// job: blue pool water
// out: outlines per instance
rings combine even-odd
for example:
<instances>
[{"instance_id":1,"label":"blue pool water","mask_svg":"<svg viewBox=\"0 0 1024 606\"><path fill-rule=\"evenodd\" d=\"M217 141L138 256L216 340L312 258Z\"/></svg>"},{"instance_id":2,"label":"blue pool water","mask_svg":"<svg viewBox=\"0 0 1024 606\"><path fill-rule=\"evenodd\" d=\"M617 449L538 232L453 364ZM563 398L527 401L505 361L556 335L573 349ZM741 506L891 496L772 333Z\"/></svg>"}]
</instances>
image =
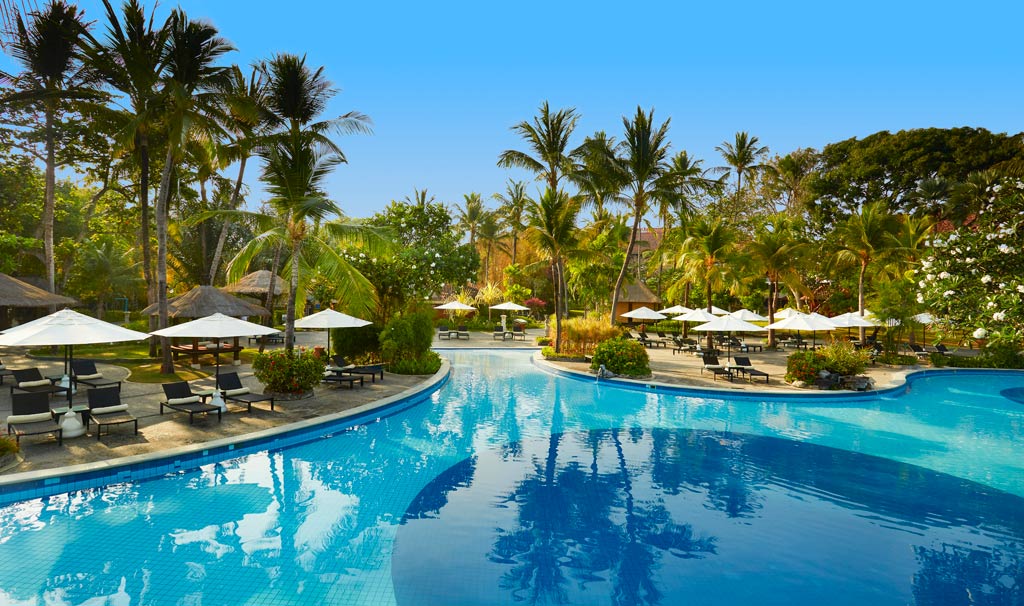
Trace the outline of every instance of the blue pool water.
<instances>
[{"instance_id":1,"label":"blue pool water","mask_svg":"<svg viewBox=\"0 0 1024 606\"><path fill-rule=\"evenodd\" d=\"M548 374L533 368L526 352L454 351L452 379L427 402L325 439L230 459L195 471L21 502L0 509L0 604L402 605L567 604L1022 604L1024 597L1024 373L925 375L901 393L877 398L795 400L722 399L630 390Z\"/></svg>"}]
</instances>

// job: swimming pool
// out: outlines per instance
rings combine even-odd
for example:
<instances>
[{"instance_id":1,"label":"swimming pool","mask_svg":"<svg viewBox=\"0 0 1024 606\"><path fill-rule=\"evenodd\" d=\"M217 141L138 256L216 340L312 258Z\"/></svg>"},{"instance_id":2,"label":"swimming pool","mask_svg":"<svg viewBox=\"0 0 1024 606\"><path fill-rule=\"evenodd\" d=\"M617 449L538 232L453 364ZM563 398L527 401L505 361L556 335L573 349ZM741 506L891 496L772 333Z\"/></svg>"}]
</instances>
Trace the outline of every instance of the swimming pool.
<instances>
[{"instance_id":1,"label":"swimming pool","mask_svg":"<svg viewBox=\"0 0 1024 606\"><path fill-rule=\"evenodd\" d=\"M379 605L558 603L614 604L742 603L1019 604L1024 597L1024 405L1017 399L1024 373L924 375L898 395L817 400L730 400L631 390L544 373L533 366L528 351L445 351L453 361L452 379L427 402L321 440L250 454L150 481L126 483L16 503L0 511L0 604L326 604Z\"/></svg>"}]
</instances>

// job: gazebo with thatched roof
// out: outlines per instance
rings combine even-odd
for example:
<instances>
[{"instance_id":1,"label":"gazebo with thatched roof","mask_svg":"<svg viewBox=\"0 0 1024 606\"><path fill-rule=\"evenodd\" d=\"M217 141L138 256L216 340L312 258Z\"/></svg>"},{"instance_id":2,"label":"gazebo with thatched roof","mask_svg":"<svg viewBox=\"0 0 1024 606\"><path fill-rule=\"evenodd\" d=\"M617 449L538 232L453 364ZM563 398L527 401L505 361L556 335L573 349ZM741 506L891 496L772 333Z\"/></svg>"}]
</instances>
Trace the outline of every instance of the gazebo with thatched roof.
<instances>
[{"instance_id":1,"label":"gazebo with thatched roof","mask_svg":"<svg viewBox=\"0 0 1024 606\"><path fill-rule=\"evenodd\" d=\"M173 319L184 318L192 319L204 317L217 313L234 317L261 316L269 316L270 312L264 308L224 292L216 287L205 285L195 287L186 294L168 300L168 317ZM215 351L199 346L198 339L193 339L192 346L172 345L171 350L176 354L189 354L194 368L199 366L198 358L200 353L215 353L232 351L235 364L240 363L239 353L241 348L236 337L231 347L218 346ZM159 313L158 304L153 304L142 310L142 314L155 315Z\"/></svg>"},{"instance_id":2,"label":"gazebo with thatched roof","mask_svg":"<svg viewBox=\"0 0 1024 606\"><path fill-rule=\"evenodd\" d=\"M656 295L642 282L637 281L632 283L623 285L619 300L613 316L616 321L621 317L621 315L639 307L644 306L655 308L661 304L661 299Z\"/></svg>"},{"instance_id":3,"label":"gazebo with thatched roof","mask_svg":"<svg viewBox=\"0 0 1024 606\"><path fill-rule=\"evenodd\" d=\"M55 294L6 274L0 273L0 322L0 328L8 327L10 323L8 308L32 308L56 306L69 306L78 303L75 299Z\"/></svg>"},{"instance_id":4,"label":"gazebo with thatched roof","mask_svg":"<svg viewBox=\"0 0 1024 606\"><path fill-rule=\"evenodd\" d=\"M274 296L280 296L284 291L285 281L268 270L259 270L246 275L239 280L224 287L223 290L229 293L264 297L270 288L271 280L273 277Z\"/></svg>"}]
</instances>

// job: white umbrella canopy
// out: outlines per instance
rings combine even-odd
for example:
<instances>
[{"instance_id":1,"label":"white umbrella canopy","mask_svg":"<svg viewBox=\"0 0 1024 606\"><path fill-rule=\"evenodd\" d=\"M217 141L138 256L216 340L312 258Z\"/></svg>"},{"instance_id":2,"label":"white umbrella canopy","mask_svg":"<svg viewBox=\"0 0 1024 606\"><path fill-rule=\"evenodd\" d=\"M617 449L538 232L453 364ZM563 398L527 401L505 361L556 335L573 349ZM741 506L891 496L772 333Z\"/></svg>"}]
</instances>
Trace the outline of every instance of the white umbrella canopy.
<instances>
[{"instance_id":1,"label":"white umbrella canopy","mask_svg":"<svg viewBox=\"0 0 1024 606\"><path fill-rule=\"evenodd\" d=\"M658 311L663 314L667 315L671 315L684 314L689 313L693 309L680 305L674 305L674 306L659 310Z\"/></svg>"},{"instance_id":2,"label":"white umbrella canopy","mask_svg":"<svg viewBox=\"0 0 1024 606\"><path fill-rule=\"evenodd\" d=\"M760 326L732 316L726 315L714 319L704 324L696 326L691 330L703 332L707 331L718 332L763 332L768 329Z\"/></svg>"},{"instance_id":3,"label":"white umbrella canopy","mask_svg":"<svg viewBox=\"0 0 1024 606\"><path fill-rule=\"evenodd\" d=\"M150 336L144 333L124 328L68 309L64 309L39 319L9 329L0 336L0 345L13 346L39 346L93 344L145 340Z\"/></svg>"},{"instance_id":4,"label":"white umbrella canopy","mask_svg":"<svg viewBox=\"0 0 1024 606\"><path fill-rule=\"evenodd\" d=\"M233 337L269 335L278 332L275 328L249 322L221 314L216 312L215 314L152 332L151 335L168 337L229 338Z\"/></svg>"},{"instance_id":5,"label":"white umbrella canopy","mask_svg":"<svg viewBox=\"0 0 1024 606\"><path fill-rule=\"evenodd\" d=\"M528 311L531 309L525 306L514 303L514 302L509 301L496 305L492 306L489 308L495 310L512 311Z\"/></svg>"},{"instance_id":6,"label":"white umbrella canopy","mask_svg":"<svg viewBox=\"0 0 1024 606\"><path fill-rule=\"evenodd\" d=\"M295 328L314 329L327 329L327 352L330 356L330 328L357 328L372 324L372 322L357 318L328 308L295 321Z\"/></svg>"},{"instance_id":7,"label":"white umbrella canopy","mask_svg":"<svg viewBox=\"0 0 1024 606\"><path fill-rule=\"evenodd\" d=\"M867 319L860 316L858 312L848 312L843 314L840 314L829 319L836 327L843 328L855 328L864 327L866 328L875 326L876 324Z\"/></svg>"},{"instance_id":8,"label":"white umbrella canopy","mask_svg":"<svg viewBox=\"0 0 1024 606\"><path fill-rule=\"evenodd\" d=\"M769 319L767 318L744 308L730 313L729 316L748 322L759 321L766 321Z\"/></svg>"},{"instance_id":9,"label":"white umbrella canopy","mask_svg":"<svg viewBox=\"0 0 1024 606\"><path fill-rule=\"evenodd\" d=\"M787 308L775 312L774 317L778 319L785 319L790 317L793 315L802 313L797 310L792 308Z\"/></svg>"},{"instance_id":10,"label":"white umbrella canopy","mask_svg":"<svg viewBox=\"0 0 1024 606\"><path fill-rule=\"evenodd\" d=\"M913 316L913 320L921 324L933 324L936 320L934 316L928 312L924 312Z\"/></svg>"},{"instance_id":11,"label":"white umbrella canopy","mask_svg":"<svg viewBox=\"0 0 1024 606\"><path fill-rule=\"evenodd\" d=\"M654 321L667 319L668 317L645 306L643 306L620 315L620 317L628 318L638 320L645 320Z\"/></svg>"},{"instance_id":12,"label":"white umbrella canopy","mask_svg":"<svg viewBox=\"0 0 1024 606\"><path fill-rule=\"evenodd\" d=\"M730 313L728 310L723 309L716 306L712 305L711 309L711 313L717 316L722 315L726 315Z\"/></svg>"},{"instance_id":13,"label":"white umbrella canopy","mask_svg":"<svg viewBox=\"0 0 1024 606\"><path fill-rule=\"evenodd\" d=\"M716 316L708 312L702 308L693 310L681 316L673 318L678 321L689 322L710 322L718 318Z\"/></svg>"},{"instance_id":14,"label":"white umbrella canopy","mask_svg":"<svg viewBox=\"0 0 1024 606\"><path fill-rule=\"evenodd\" d=\"M475 307L468 305L462 303L458 301L452 301L443 305L435 306L435 309L449 311L472 311L476 309Z\"/></svg>"},{"instance_id":15,"label":"white umbrella canopy","mask_svg":"<svg viewBox=\"0 0 1024 606\"><path fill-rule=\"evenodd\" d=\"M783 329L812 332L812 346L816 343L815 337L817 331L830 331L835 330L836 326L827 318L819 314L804 314L797 312L794 315L769 325L765 328L772 329Z\"/></svg>"}]
</instances>

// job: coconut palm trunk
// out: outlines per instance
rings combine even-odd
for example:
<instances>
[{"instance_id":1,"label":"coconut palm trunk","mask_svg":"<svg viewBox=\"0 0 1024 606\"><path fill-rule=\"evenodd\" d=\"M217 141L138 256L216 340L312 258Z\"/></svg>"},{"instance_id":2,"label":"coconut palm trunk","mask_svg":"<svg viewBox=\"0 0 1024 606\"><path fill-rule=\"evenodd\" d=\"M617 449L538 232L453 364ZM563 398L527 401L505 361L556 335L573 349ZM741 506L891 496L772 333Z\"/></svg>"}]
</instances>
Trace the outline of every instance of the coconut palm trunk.
<instances>
[{"instance_id":1,"label":"coconut palm trunk","mask_svg":"<svg viewBox=\"0 0 1024 606\"><path fill-rule=\"evenodd\" d=\"M862 261L858 279L858 311L860 316L864 317L865 305L864 281L868 265L868 261ZM862 344L866 341L866 328L862 326L859 329L859 339Z\"/></svg>"},{"instance_id":2,"label":"coconut palm trunk","mask_svg":"<svg viewBox=\"0 0 1024 606\"><path fill-rule=\"evenodd\" d=\"M625 258L616 281L613 291L611 307L611 315L610 322L613 327L616 321L616 310L620 295L620 291L623 285L628 270L629 260L636 242L642 217L639 213L634 213L634 219L629 242L627 246Z\"/></svg>"},{"instance_id":3,"label":"coconut palm trunk","mask_svg":"<svg viewBox=\"0 0 1024 606\"><path fill-rule=\"evenodd\" d=\"M290 352L294 350L296 307L296 298L298 290L299 278L299 267L301 251L301 241L295 241L292 247L290 284L291 290L288 296L287 302L285 336L285 348Z\"/></svg>"},{"instance_id":4,"label":"coconut palm trunk","mask_svg":"<svg viewBox=\"0 0 1024 606\"><path fill-rule=\"evenodd\" d=\"M210 274L208 280L209 285L213 285L221 260L228 233L231 223L230 219L225 218L221 228L217 243L211 263ZM242 156L240 160L239 172L233 190L231 201L231 208L233 209L238 207L242 184L247 161L247 156Z\"/></svg>"},{"instance_id":5,"label":"coconut palm trunk","mask_svg":"<svg viewBox=\"0 0 1024 606\"><path fill-rule=\"evenodd\" d=\"M172 146L168 146L161 178L160 186L155 210L157 239L157 260L156 291L158 307L158 327L162 329L168 327L168 310L167 257L168 203L169 199L171 174L174 156ZM160 337L161 355L161 374L173 374L173 364L168 337Z\"/></svg>"}]
</instances>

